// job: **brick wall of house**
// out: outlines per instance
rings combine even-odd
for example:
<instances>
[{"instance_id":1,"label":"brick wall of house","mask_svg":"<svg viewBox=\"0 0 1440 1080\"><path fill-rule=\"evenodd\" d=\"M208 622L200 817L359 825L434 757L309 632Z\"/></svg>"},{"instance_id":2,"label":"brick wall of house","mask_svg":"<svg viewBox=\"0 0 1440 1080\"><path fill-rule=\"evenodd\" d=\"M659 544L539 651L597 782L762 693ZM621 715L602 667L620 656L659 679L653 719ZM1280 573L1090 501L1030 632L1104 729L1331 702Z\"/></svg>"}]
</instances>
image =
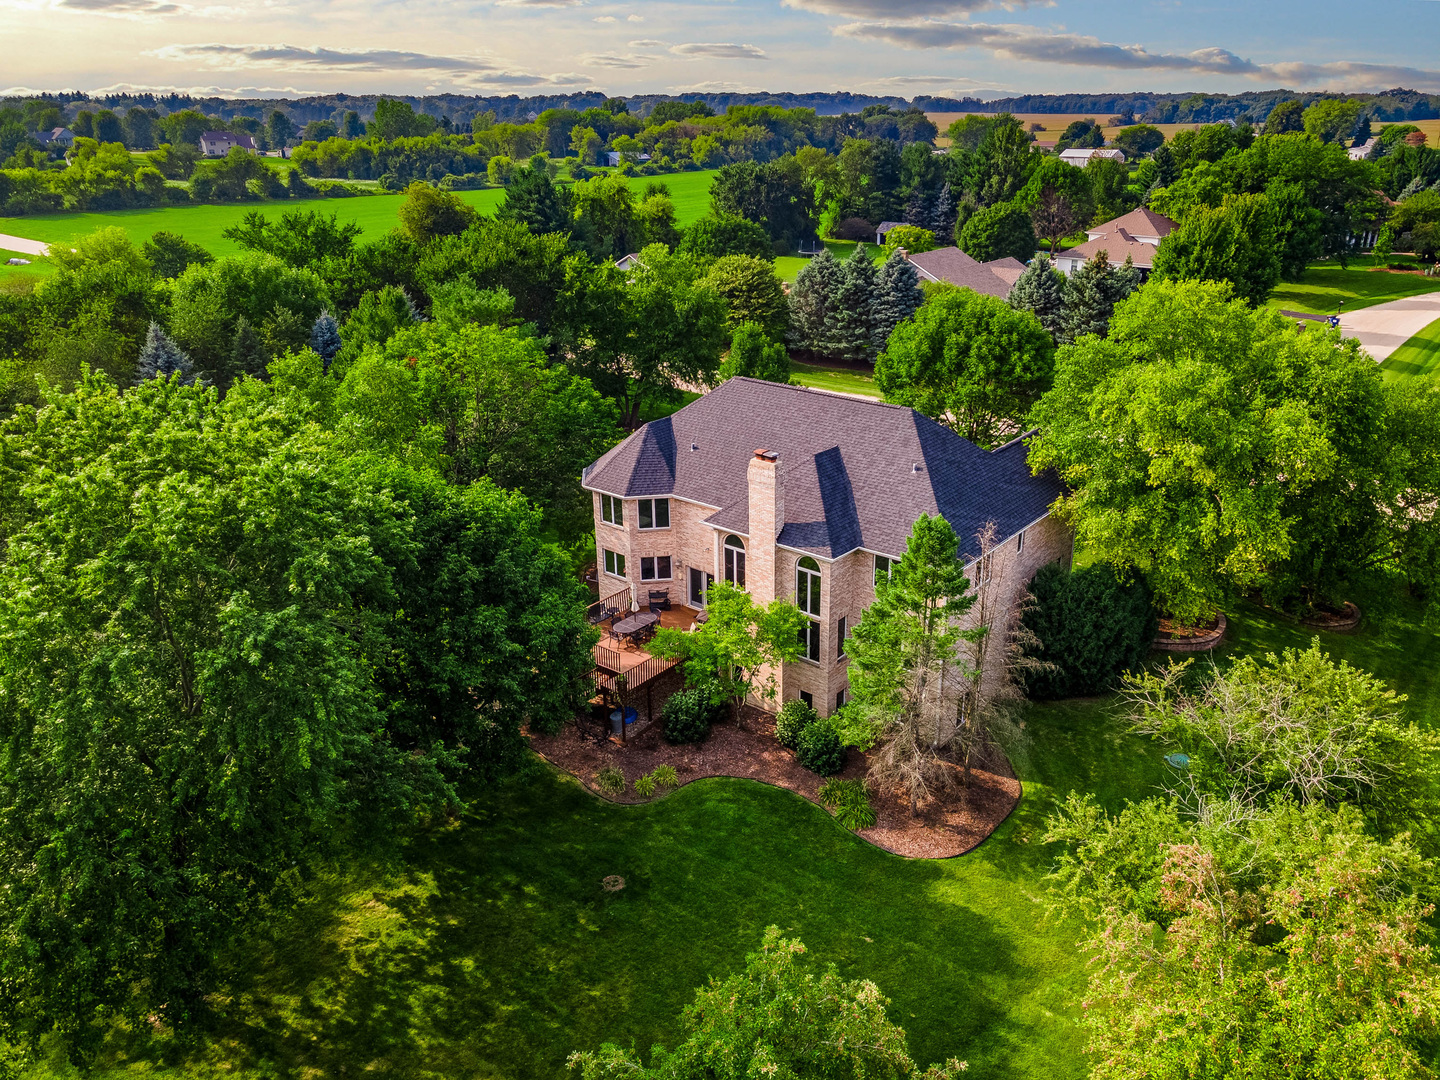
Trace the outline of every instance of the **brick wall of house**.
<instances>
[{"instance_id":1,"label":"brick wall of house","mask_svg":"<svg viewBox=\"0 0 1440 1080\"><path fill-rule=\"evenodd\" d=\"M623 588L627 580L632 587L637 604L642 606L647 602L649 589L668 589L672 605L688 601L688 567L696 566L706 573L716 574L717 532L705 522L714 509L670 497L670 528L643 530L639 528L638 499L624 499L624 527L617 527L602 520L600 494L594 494L594 512L598 564L602 597ZM672 561L672 580L641 581L641 557L669 555ZM608 548L626 556L626 579L604 573L603 549Z\"/></svg>"}]
</instances>

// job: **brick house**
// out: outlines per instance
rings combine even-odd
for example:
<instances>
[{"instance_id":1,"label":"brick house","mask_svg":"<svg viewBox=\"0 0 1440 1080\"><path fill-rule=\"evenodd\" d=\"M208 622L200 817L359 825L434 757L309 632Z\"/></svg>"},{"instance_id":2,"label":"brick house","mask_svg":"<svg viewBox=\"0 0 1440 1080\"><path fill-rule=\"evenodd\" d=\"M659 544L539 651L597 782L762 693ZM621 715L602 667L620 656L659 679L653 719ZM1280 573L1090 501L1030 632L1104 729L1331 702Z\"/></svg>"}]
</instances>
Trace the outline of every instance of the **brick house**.
<instances>
[{"instance_id":1,"label":"brick house","mask_svg":"<svg viewBox=\"0 0 1440 1080\"><path fill-rule=\"evenodd\" d=\"M651 589L669 589L671 602L702 610L710 582L724 579L744 588L761 604L783 596L811 616L804 659L785 665L780 675L780 700L804 698L823 716L845 701L848 685L844 638L874 599L876 579L903 555L913 523L923 513L942 514L955 529L972 578L982 572L978 534L993 522L995 543L982 568L993 589L994 610L1008 612L1023 586L1044 563L1071 559L1073 536L1048 510L1061 491L1054 475L1031 476L1022 438L988 453L912 409L867 399L737 377L672 415L646 424L584 471L582 483L593 495L600 594L629 588L642 606Z\"/></svg>"}]
</instances>

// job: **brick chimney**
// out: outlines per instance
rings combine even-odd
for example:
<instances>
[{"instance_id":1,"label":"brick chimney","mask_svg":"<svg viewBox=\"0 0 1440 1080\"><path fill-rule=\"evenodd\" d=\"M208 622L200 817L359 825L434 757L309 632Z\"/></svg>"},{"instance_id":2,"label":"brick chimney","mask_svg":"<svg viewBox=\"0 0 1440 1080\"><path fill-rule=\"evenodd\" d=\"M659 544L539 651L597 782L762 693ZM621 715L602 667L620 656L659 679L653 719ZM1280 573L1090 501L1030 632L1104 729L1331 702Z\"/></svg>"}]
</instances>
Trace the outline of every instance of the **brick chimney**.
<instances>
[{"instance_id":1,"label":"brick chimney","mask_svg":"<svg viewBox=\"0 0 1440 1080\"><path fill-rule=\"evenodd\" d=\"M747 471L748 499L747 586L751 595L759 604L767 604L777 596L776 552L775 545L778 534L784 523L783 484L778 472L778 455L766 449L757 449L750 460Z\"/></svg>"}]
</instances>

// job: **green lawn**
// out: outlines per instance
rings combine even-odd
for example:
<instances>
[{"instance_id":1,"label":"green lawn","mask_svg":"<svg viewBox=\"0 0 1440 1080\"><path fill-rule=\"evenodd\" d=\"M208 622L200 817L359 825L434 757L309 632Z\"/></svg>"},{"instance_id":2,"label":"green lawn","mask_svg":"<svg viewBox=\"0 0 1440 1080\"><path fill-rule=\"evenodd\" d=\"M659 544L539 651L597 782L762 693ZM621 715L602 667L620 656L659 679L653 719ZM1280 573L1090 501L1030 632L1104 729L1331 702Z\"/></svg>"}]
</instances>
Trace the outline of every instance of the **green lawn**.
<instances>
[{"instance_id":1,"label":"green lawn","mask_svg":"<svg viewBox=\"0 0 1440 1080\"><path fill-rule=\"evenodd\" d=\"M1382 375L1390 382L1415 377L1428 377L1440 374L1440 319L1426 327L1398 348L1381 366Z\"/></svg>"},{"instance_id":2,"label":"green lawn","mask_svg":"<svg viewBox=\"0 0 1440 1080\"><path fill-rule=\"evenodd\" d=\"M1333 314L1342 300L1346 312L1401 298L1440 290L1440 279L1364 268L1354 264L1347 270L1334 265L1324 265L1310 268L1299 283L1282 283L1273 290L1268 301L1270 307L1319 314Z\"/></svg>"},{"instance_id":3,"label":"green lawn","mask_svg":"<svg viewBox=\"0 0 1440 1080\"><path fill-rule=\"evenodd\" d=\"M174 1078L376 1075L416 1078L497 1077L560 1080L567 1051L609 1039L643 1048L676 1038L675 1016L705 977L733 972L771 922L803 938L817 959L879 983L921 1062L962 1055L978 1076L1062 1080L1085 1075L1075 1005L1084 981L1084 958L1075 949L1077 926L1045 920L1040 902L1050 855L1040 840L1046 815L1071 790L1092 791L1110 809L1154 793L1162 777L1159 748L1122 730L1111 698L1031 705L1024 721L1029 743L1012 755L1025 795L1013 816L973 854L939 862L891 857L838 828L821 810L786 792L746 781L706 779L643 807L604 803L537 762L524 776L476 792L459 822L417 830L394 859L348 865L321 881L314 902L256 934L231 960L236 974L214 1001L220 1019L200 1050L188 1055L147 1035L114 1039L96 1076ZM1368 618L1358 633L1320 635L1331 653L1377 672L1410 697L1410 713L1425 722L1440 721L1440 636L1419 627L1413 604L1362 599ZM1242 604L1223 656L1306 644L1313 633ZM598 883L608 873L626 877L625 891L606 895ZM59 1064L32 1075L77 1076Z\"/></svg>"},{"instance_id":4,"label":"green lawn","mask_svg":"<svg viewBox=\"0 0 1440 1080\"><path fill-rule=\"evenodd\" d=\"M809 261L809 257L791 256L777 257L774 264L776 272L784 282L793 283L801 268ZM839 261L849 258L855 246L855 242L847 241L825 240L825 246ZM872 251L878 253L880 249L871 244Z\"/></svg>"},{"instance_id":5,"label":"green lawn","mask_svg":"<svg viewBox=\"0 0 1440 1080\"><path fill-rule=\"evenodd\" d=\"M792 380L802 385L820 389L877 398L882 396L871 376L848 368L811 365L792 361Z\"/></svg>"},{"instance_id":6,"label":"green lawn","mask_svg":"<svg viewBox=\"0 0 1440 1080\"><path fill-rule=\"evenodd\" d=\"M403 197L397 193L341 199L323 199L177 207L0 218L0 233L51 243L68 243L101 227L120 226L139 244L161 229L178 233L217 255L237 253L239 249L220 234L254 209L274 218L289 210L317 210L359 223L370 240L397 225L397 211ZM714 172L690 172L653 177L670 188L680 226L688 225L709 210L708 191ZM483 213L492 213L504 197L501 189L458 192L462 199ZM634 178L631 183L641 190L650 178Z\"/></svg>"},{"instance_id":7,"label":"green lawn","mask_svg":"<svg viewBox=\"0 0 1440 1080\"><path fill-rule=\"evenodd\" d=\"M43 257L23 252L9 251L0 246L0 278L22 276L43 276L51 274L54 270L53 265ZM6 265L6 261L11 258L19 258L29 260L29 265L23 266L12 266Z\"/></svg>"}]
</instances>

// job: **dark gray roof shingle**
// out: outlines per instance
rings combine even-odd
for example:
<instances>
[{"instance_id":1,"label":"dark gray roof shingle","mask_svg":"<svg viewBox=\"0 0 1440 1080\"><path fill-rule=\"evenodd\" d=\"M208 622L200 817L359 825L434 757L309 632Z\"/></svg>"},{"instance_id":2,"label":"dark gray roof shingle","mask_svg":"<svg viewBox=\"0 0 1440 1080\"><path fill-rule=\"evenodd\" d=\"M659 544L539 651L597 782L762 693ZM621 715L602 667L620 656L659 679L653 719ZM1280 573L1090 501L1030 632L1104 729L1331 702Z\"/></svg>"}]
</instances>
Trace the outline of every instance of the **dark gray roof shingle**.
<instances>
[{"instance_id":1,"label":"dark gray roof shingle","mask_svg":"<svg viewBox=\"0 0 1440 1080\"><path fill-rule=\"evenodd\" d=\"M624 497L668 495L717 508L706 520L717 527L741 533L748 532L747 468L755 449L776 451L786 516L779 543L833 559L859 547L897 557L903 553L913 522L923 513L941 513L955 529L968 559L978 554L977 534L992 520L1001 539L1042 518L1061 491L1054 474L1030 475L1023 438L988 453L912 409L861 398L737 377L670 416L646 425L585 470L586 487Z\"/></svg>"}]
</instances>

